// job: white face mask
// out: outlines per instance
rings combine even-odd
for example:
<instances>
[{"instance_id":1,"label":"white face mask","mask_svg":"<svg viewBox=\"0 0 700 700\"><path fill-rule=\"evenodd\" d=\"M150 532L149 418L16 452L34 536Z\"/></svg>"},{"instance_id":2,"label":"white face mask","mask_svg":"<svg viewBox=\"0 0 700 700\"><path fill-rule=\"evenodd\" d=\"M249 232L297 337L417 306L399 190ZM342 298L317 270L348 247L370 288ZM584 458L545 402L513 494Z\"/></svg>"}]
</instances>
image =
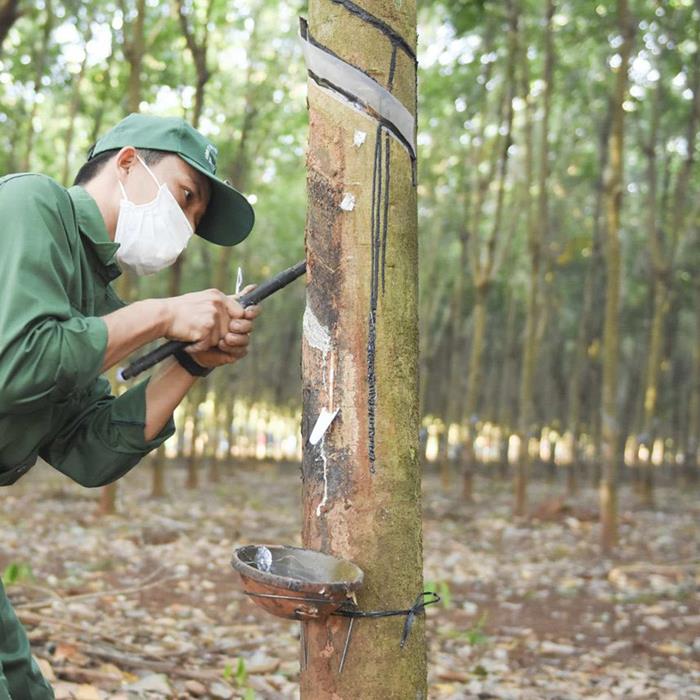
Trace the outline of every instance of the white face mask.
<instances>
[{"instance_id":1,"label":"white face mask","mask_svg":"<svg viewBox=\"0 0 700 700\"><path fill-rule=\"evenodd\" d=\"M189 221L165 183L161 184L142 159L136 156L160 188L154 199L144 204L136 204L129 201L121 181L119 183L123 196L120 205L114 241L120 245L115 256L121 265L133 271L138 275L147 275L158 271L172 264L184 249L193 234Z\"/></svg>"}]
</instances>

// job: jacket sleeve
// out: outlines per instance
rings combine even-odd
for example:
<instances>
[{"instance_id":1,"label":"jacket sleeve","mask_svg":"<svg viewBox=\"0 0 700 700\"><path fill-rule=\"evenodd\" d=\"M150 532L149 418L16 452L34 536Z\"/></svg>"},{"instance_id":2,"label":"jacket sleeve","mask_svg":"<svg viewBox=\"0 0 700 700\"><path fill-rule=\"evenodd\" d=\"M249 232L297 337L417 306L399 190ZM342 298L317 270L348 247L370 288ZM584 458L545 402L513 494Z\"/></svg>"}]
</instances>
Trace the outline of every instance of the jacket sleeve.
<instances>
[{"instance_id":1,"label":"jacket sleeve","mask_svg":"<svg viewBox=\"0 0 700 700\"><path fill-rule=\"evenodd\" d=\"M83 486L94 487L105 485L119 479L137 464L145 454L158 447L176 431L172 417L158 436L148 442L144 438L147 380L139 384L117 397L111 396L108 382L102 379L97 382L91 396L86 399L78 413L63 425L54 439L40 450L40 456L55 468Z\"/></svg>"},{"instance_id":2,"label":"jacket sleeve","mask_svg":"<svg viewBox=\"0 0 700 700\"><path fill-rule=\"evenodd\" d=\"M67 290L74 283L76 246L80 245L68 195L49 178L36 175L24 175L9 179L0 185L0 209L3 218L0 228L0 290L2 301L0 305L0 413L25 413L35 410L46 402L61 403L75 393L88 391L100 374L107 345L107 327L99 317L86 317L71 306Z\"/></svg>"}]
</instances>

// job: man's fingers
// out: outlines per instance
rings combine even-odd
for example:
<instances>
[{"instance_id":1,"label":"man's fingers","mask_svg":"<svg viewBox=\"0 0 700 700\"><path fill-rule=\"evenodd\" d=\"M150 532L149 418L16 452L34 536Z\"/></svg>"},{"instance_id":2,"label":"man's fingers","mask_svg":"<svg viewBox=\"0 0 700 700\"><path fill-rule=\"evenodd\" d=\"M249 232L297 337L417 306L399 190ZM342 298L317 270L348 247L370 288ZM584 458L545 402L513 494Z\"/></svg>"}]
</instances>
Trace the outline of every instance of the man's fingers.
<instances>
[{"instance_id":1,"label":"man's fingers","mask_svg":"<svg viewBox=\"0 0 700 700\"><path fill-rule=\"evenodd\" d=\"M226 345L221 340L218 347L212 347L200 352L193 352L188 348L187 351L193 354L195 361L206 367L215 367L233 363L245 357L248 352L248 348L243 346L237 347L238 346L231 347Z\"/></svg>"},{"instance_id":2,"label":"man's fingers","mask_svg":"<svg viewBox=\"0 0 700 700\"><path fill-rule=\"evenodd\" d=\"M223 342L225 341L220 341L217 349L228 356L236 358L240 358L247 354L248 349L246 344L240 345L234 345Z\"/></svg>"},{"instance_id":3,"label":"man's fingers","mask_svg":"<svg viewBox=\"0 0 700 700\"><path fill-rule=\"evenodd\" d=\"M251 320L255 319L261 312L261 307L258 305L248 306L244 311L244 318Z\"/></svg>"},{"instance_id":4,"label":"man's fingers","mask_svg":"<svg viewBox=\"0 0 700 700\"><path fill-rule=\"evenodd\" d=\"M217 345L220 340L224 339L229 331L230 318L228 314L224 312L220 314L218 319L219 323L218 332L215 342L212 342L212 346Z\"/></svg>"},{"instance_id":5,"label":"man's fingers","mask_svg":"<svg viewBox=\"0 0 700 700\"><path fill-rule=\"evenodd\" d=\"M241 347L249 345L249 336L245 334L227 333L224 338L223 337L219 343L219 348L223 350L225 346L232 347Z\"/></svg>"},{"instance_id":6,"label":"man's fingers","mask_svg":"<svg viewBox=\"0 0 700 700\"><path fill-rule=\"evenodd\" d=\"M191 345L186 346L185 349L188 353L192 354L203 351L208 350L211 346L210 339L208 338Z\"/></svg>"},{"instance_id":7,"label":"man's fingers","mask_svg":"<svg viewBox=\"0 0 700 700\"><path fill-rule=\"evenodd\" d=\"M252 321L245 319L232 319L229 323L228 331L232 333L245 334L252 332L253 326Z\"/></svg>"},{"instance_id":8,"label":"man's fingers","mask_svg":"<svg viewBox=\"0 0 700 700\"><path fill-rule=\"evenodd\" d=\"M231 318L244 318L244 310L238 301L234 296L227 296L226 299L226 308L228 313Z\"/></svg>"},{"instance_id":9,"label":"man's fingers","mask_svg":"<svg viewBox=\"0 0 700 700\"><path fill-rule=\"evenodd\" d=\"M250 341L250 337L245 334L228 334L225 340L226 344L232 347L247 347Z\"/></svg>"}]
</instances>

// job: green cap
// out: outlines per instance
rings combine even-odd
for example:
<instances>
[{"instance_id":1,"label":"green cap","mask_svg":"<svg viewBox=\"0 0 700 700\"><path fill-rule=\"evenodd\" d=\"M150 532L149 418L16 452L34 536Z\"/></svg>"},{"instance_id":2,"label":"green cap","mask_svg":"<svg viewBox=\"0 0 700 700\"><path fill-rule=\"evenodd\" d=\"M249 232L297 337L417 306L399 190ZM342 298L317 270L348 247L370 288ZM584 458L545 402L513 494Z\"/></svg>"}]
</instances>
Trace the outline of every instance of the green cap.
<instances>
[{"instance_id":1,"label":"green cap","mask_svg":"<svg viewBox=\"0 0 700 700\"><path fill-rule=\"evenodd\" d=\"M245 197L229 184L216 177L216 161L218 150L203 135L183 119L175 117L164 117L134 113L122 120L93 146L88 156L88 160L103 152L128 146L171 152L178 155L191 166L209 179L211 186L211 196L207 209L198 226L196 233L207 240L218 245L231 246L245 239L253 227L254 215L252 207Z\"/></svg>"}]
</instances>

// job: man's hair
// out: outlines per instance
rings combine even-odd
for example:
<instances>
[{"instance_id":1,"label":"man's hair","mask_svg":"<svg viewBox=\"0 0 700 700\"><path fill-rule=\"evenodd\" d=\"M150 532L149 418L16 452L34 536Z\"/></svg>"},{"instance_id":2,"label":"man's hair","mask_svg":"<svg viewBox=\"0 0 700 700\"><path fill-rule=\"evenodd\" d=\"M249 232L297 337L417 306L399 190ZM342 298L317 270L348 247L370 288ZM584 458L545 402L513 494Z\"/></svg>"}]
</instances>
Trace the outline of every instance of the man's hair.
<instances>
[{"instance_id":1,"label":"man's hair","mask_svg":"<svg viewBox=\"0 0 700 700\"><path fill-rule=\"evenodd\" d=\"M82 185L87 183L95 177L102 170L106 163L118 153L120 149L112 149L103 152L92 158L84 163L79 170L73 183L75 185ZM171 153L166 151L138 148L137 152L147 165L151 166L155 165Z\"/></svg>"}]
</instances>

